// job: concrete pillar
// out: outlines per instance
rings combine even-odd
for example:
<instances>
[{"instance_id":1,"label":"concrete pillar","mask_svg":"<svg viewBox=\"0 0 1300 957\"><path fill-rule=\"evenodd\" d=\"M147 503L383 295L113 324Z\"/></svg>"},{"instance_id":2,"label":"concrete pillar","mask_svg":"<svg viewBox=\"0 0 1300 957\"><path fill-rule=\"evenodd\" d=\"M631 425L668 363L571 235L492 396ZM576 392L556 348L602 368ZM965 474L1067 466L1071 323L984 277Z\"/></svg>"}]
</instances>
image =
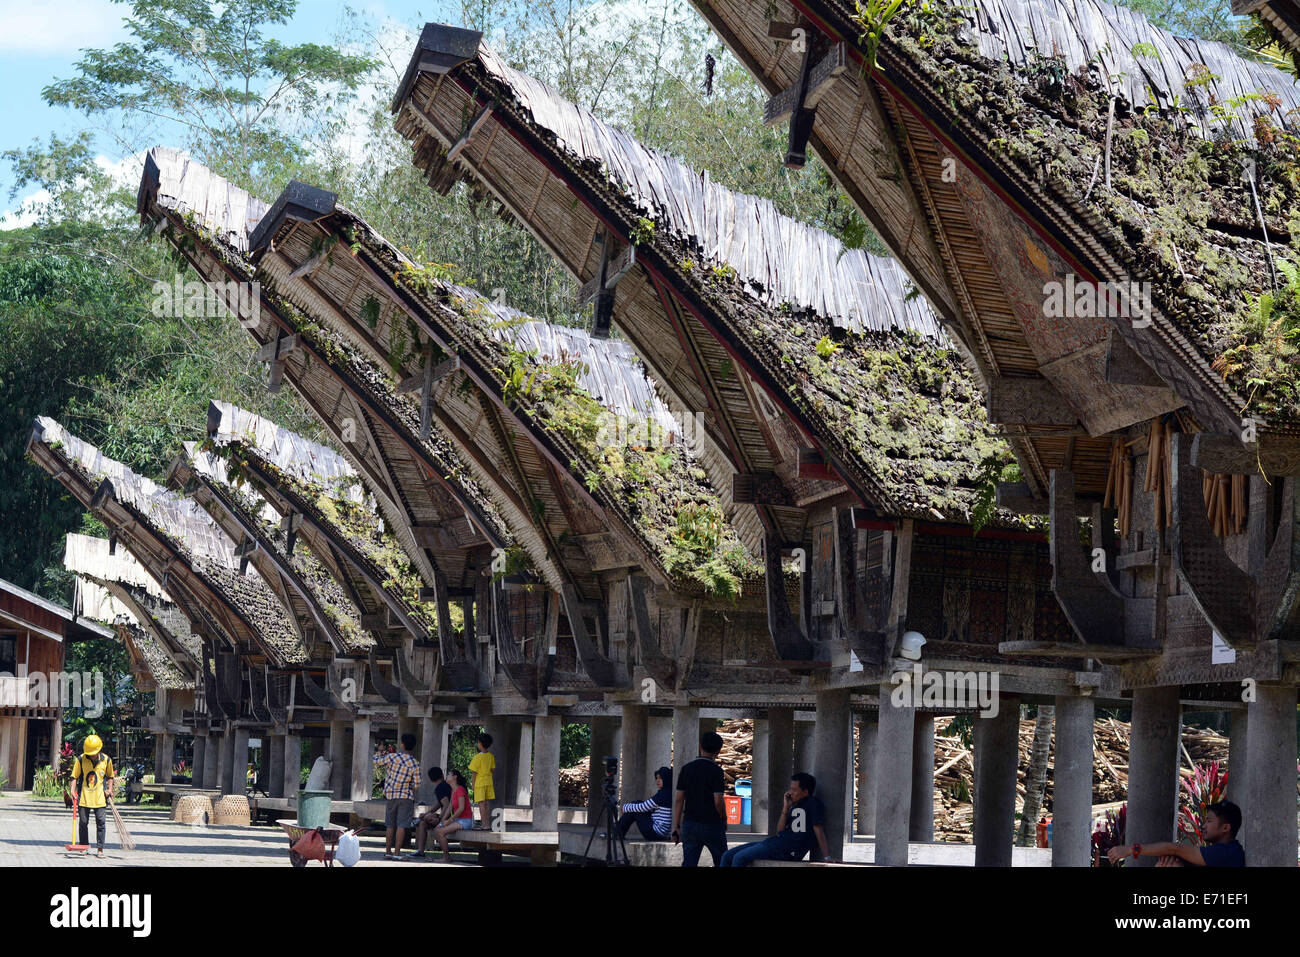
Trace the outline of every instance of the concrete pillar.
<instances>
[{"instance_id":1,"label":"concrete pillar","mask_svg":"<svg viewBox=\"0 0 1300 957\"><path fill-rule=\"evenodd\" d=\"M347 736L348 730L348 722L341 720L331 720L328 751L331 768L330 786L333 800L348 800L351 795L348 768L348 757L349 753Z\"/></svg>"},{"instance_id":2,"label":"concrete pillar","mask_svg":"<svg viewBox=\"0 0 1300 957\"><path fill-rule=\"evenodd\" d=\"M620 803L628 803L645 800L649 795L646 788L646 762L648 714L648 706L641 704L624 703L622 707L622 732L620 766L621 772Z\"/></svg>"},{"instance_id":3,"label":"concrete pillar","mask_svg":"<svg viewBox=\"0 0 1300 957\"><path fill-rule=\"evenodd\" d=\"M535 730L532 721L521 721L516 735L518 742L516 753L516 767L514 792L511 796L514 802L521 806L531 806L532 778L534 767L534 744Z\"/></svg>"},{"instance_id":4,"label":"concrete pillar","mask_svg":"<svg viewBox=\"0 0 1300 957\"><path fill-rule=\"evenodd\" d=\"M1074 695L1056 696L1052 824L1052 866L1087 867L1091 862L1091 817L1095 707L1091 698Z\"/></svg>"},{"instance_id":5,"label":"concrete pillar","mask_svg":"<svg viewBox=\"0 0 1300 957\"><path fill-rule=\"evenodd\" d=\"M162 784L172 784L172 770L175 745L174 735L167 733L155 735L155 754L154 758L155 774L155 783Z\"/></svg>"},{"instance_id":6,"label":"concrete pillar","mask_svg":"<svg viewBox=\"0 0 1300 957\"><path fill-rule=\"evenodd\" d=\"M63 722L61 717L55 717L52 723L51 737L50 762L51 769L57 773L61 762L60 756L63 739ZM197 779L192 777L192 781L197 783Z\"/></svg>"},{"instance_id":7,"label":"concrete pillar","mask_svg":"<svg viewBox=\"0 0 1300 957\"><path fill-rule=\"evenodd\" d=\"M200 734L196 732L193 738L193 754L191 772L191 783L193 787L198 788L203 786L203 777L206 771L206 752L208 737L206 733Z\"/></svg>"},{"instance_id":8,"label":"concrete pillar","mask_svg":"<svg viewBox=\"0 0 1300 957\"><path fill-rule=\"evenodd\" d=\"M679 775L683 766L699 755L700 724L699 708L690 706L679 706L673 708L672 725L672 764L675 775Z\"/></svg>"},{"instance_id":9,"label":"concrete pillar","mask_svg":"<svg viewBox=\"0 0 1300 957\"><path fill-rule=\"evenodd\" d=\"M222 778L220 771L222 750L224 750L222 735L209 733L206 738L205 753L205 762L201 783L201 787L206 790L219 790L219 782Z\"/></svg>"},{"instance_id":10,"label":"concrete pillar","mask_svg":"<svg viewBox=\"0 0 1300 957\"><path fill-rule=\"evenodd\" d=\"M591 750L588 786L588 812L589 822L593 824L604 809L604 758L618 753L614 750L617 719L610 717L592 717L591 722Z\"/></svg>"},{"instance_id":11,"label":"concrete pillar","mask_svg":"<svg viewBox=\"0 0 1300 957\"><path fill-rule=\"evenodd\" d=\"M418 729L419 721L417 718L406 716L399 714L397 725L397 745L399 750L401 750L401 739L404 734L410 734L414 735L418 738Z\"/></svg>"},{"instance_id":12,"label":"concrete pillar","mask_svg":"<svg viewBox=\"0 0 1300 957\"><path fill-rule=\"evenodd\" d=\"M283 770L281 787L283 792L282 796L296 803L301 787L302 769L301 740L300 736L291 732L285 735L283 739Z\"/></svg>"},{"instance_id":13,"label":"concrete pillar","mask_svg":"<svg viewBox=\"0 0 1300 957\"><path fill-rule=\"evenodd\" d=\"M247 777L249 749L249 731L245 728L236 728L233 733L233 755L230 770L230 789L228 793L242 795L247 793Z\"/></svg>"},{"instance_id":14,"label":"concrete pillar","mask_svg":"<svg viewBox=\"0 0 1300 957\"><path fill-rule=\"evenodd\" d=\"M752 784L751 815L750 831L760 833L766 831L770 801L771 760L769 727L767 719L755 718L753 724L751 780Z\"/></svg>"},{"instance_id":15,"label":"concrete pillar","mask_svg":"<svg viewBox=\"0 0 1300 957\"><path fill-rule=\"evenodd\" d=\"M875 827L874 862L879 865L904 866L908 861L908 836L910 832L912 769L912 752L915 730L915 711L909 707L895 705L891 699L893 685L881 684L880 691L875 769Z\"/></svg>"},{"instance_id":16,"label":"concrete pillar","mask_svg":"<svg viewBox=\"0 0 1300 957\"><path fill-rule=\"evenodd\" d=\"M876 808L875 775L875 766L877 751L878 729L878 718L874 715L862 715L858 725L857 762L857 802L856 833L860 835L870 835L875 833Z\"/></svg>"},{"instance_id":17,"label":"concrete pillar","mask_svg":"<svg viewBox=\"0 0 1300 957\"><path fill-rule=\"evenodd\" d=\"M353 733L352 750L352 765L350 799L355 802L370 800L373 792L373 748L371 738L371 717L364 715L358 715L353 719L352 726Z\"/></svg>"},{"instance_id":18,"label":"concrete pillar","mask_svg":"<svg viewBox=\"0 0 1300 957\"><path fill-rule=\"evenodd\" d=\"M844 843L853 808L844 806L844 797L851 772L846 760L851 749L852 717L850 706L850 693L848 689L819 690L816 695L815 743L813 774L817 782L817 794L821 796L827 811L824 827L829 855L835 859L842 859Z\"/></svg>"},{"instance_id":19,"label":"concrete pillar","mask_svg":"<svg viewBox=\"0 0 1300 957\"><path fill-rule=\"evenodd\" d=\"M434 784L428 780L428 770L435 766L442 769L444 776L447 772L448 738L448 725L444 716L421 717L419 724L419 751L421 770L421 782L417 794L417 802L425 804L432 804L434 793Z\"/></svg>"},{"instance_id":20,"label":"concrete pillar","mask_svg":"<svg viewBox=\"0 0 1300 957\"><path fill-rule=\"evenodd\" d=\"M266 770L268 796L272 798L279 798L284 797L285 736L280 734L264 736L265 745L263 763Z\"/></svg>"},{"instance_id":21,"label":"concrete pillar","mask_svg":"<svg viewBox=\"0 0 1300 957\"><path fill-rule=\"evenodd\" d=\"M934 841L934 781L935 759L934 715L917 713L914 720L911 797L909 821L909 842L930 843Z\"/></svg>"},{"instance_id":22,"label":"concrete pillar","mask_svg":"<svg viewBox=\"0 0 1300 957\"><path fill-rule=\"evenodd\" d=\"M215 783L217 788L224 794L230 794L231 768L234 757L235 739L233 730L227 730L222 733L220 740L220 756L217 779Z\"/></svg>"},{"instance_id":23,"label":"concrete pillar","mask_svg":"<svg viewBox=\"0 0 1300 957\"><path fill-rule=\"evenodd\" d=\"M1297 867L1297 827L1296 796L1297 774L1296 687L1292 685L1260 685L1256 687L1256 699L1248 704L1250 730L1246 740L1248 773L1246 791L1249 814L1243 814L1242 830L1248 865L1254 867Z\"/></svg>"},{"instance_id":24,"label":"concrete pillar","mask_svg":"<svg viewBox=\"0 0 1300 957\"><path fill-rule=\"evenodd\" d=\"M1247 781L1249 776L1247 747L1249 723L1249 711L1244 708L1230 711L1229 722L1229 778L1226 796L1242 809L1244 819L1249 814Z\"/></svg>"},{"instance_id":25,"label":"concrete pillar","mask_svg":"<svg viewBox=\"0 0 1300 957\"><path fill-rule=\"evenodd\" d=\"M558 828L559 772L561 737L561 716L537 716L533 722L531 799L533 808L532 829L536 831L552 831Z\"/></svg>"},{"instance_id":26,"label":"concrete pillar","mask_svg":"<svg viewBox=\"0 0 1300 957\"><path fill-rule=\"evenodd\" d=\"M792 708L768 708L768 771L766 820L754 819L756 826L764 829L768 835L775 835L783 804L783 796L787 790L794 767L794 749L795 729L794 712Z\"/></svg>"},{"instance_id":27,"label":"concrete pillar","mask_svg":"<svg viewBox=\"0 0 1300 957\"><path fill-rule=\"evenodd\" d=\"M1149 843L1174 840L1179 786L1181 712L1178 686L1135 689L1133 696L1126 833L1127 842ZM1153 866L1156 858L1144 857L1134 862L1140 866ZM1296 812L1292 794L1292 816Z\"/></svg>"},{"instance_id":28,"label":"concrete pillar","mask_svg":"<svg viewBox=\"0 0 1300 957\"><path fill-rule=\"evenodd\" d=\"M647 787L654 788L654 773L662 766L672 766L672 717L665 715L660 716L650 715L647 720L646 745L645 779Z\"/></svg>"},{"instance_id":29,"label":"concrete pillar","mask_svg":"<svg viewBox=\"0 0 1300 957\"><path fill-rule=\"evenodd\" d=\"M1015 817L1016 777L1018 763L1019 697L1004 696L999 699L998 713L992 717L977 717L975 721L974 744L977 763L974 830L976 866L1011 867Z\"/></svg>"},{"instance_id":30,"label":"concrete pillar","mask_svg":"<svg viewBox=\"0 0 1300 957\"><path fill-rule=\"evenodd\" d=\"M795 734L793 770L812 773L810 769L815 766L816 758L816 721L797 720L795 724Z\"/></svg>"}]
</instances>

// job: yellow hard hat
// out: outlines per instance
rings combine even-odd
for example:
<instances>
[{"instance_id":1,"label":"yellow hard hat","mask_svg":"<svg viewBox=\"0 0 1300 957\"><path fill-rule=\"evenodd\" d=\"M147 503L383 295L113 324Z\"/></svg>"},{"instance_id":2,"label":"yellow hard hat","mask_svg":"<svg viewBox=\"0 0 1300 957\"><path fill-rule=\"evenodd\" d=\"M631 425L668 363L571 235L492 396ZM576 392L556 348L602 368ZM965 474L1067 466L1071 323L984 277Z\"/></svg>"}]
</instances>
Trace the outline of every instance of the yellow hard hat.
<instances>
[{"instance_id":1,"label":"yellow hard hat","mask_svg":"<svg viewBox=\"0 0 1300 957\"><path fill-rule=\"evenodd\" d=\"M92 757L100 753L103 746L102 742L98 735L92 733L85 739L83 749L85 754Z\"/></svg>"}]
</instances>

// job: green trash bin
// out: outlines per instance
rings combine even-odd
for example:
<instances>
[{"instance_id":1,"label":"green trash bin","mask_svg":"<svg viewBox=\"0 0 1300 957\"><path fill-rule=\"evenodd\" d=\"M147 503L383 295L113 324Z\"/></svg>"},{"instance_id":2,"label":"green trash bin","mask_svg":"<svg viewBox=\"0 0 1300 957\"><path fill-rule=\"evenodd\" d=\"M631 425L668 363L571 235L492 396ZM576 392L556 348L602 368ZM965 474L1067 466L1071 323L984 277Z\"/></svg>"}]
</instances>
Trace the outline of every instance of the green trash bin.
<instances>
[{"instance_id":1,"label":"green trash bin","mask_svg":"<svg viewBox=\"0 0 1300 957\"><path fill-rule=\"evenodd\" d=\"M299 825L310 828L322 827L329 824L332 791L302 790L299 792L297 821Z\"/></svg>"}]
</instances>

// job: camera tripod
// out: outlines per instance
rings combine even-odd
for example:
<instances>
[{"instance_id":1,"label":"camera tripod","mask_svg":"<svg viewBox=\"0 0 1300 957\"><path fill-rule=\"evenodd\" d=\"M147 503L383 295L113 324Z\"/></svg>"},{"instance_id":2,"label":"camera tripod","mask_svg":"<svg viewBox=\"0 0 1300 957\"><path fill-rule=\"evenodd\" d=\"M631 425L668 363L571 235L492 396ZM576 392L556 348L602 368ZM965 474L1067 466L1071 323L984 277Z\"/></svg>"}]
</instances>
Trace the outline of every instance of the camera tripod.
<instances>
[{"instance_id":1,"label":"camera tripod","mask_svg":"<svg viewBox=\"0 0 1300 957\"><path fill-rule=\"evenodd\" d=\"M601 827L605 828L605 852L604 861L607 866L630 866L625 840L618 828L618 807L615 801L616 787L613 774L607 773L603 789L604 807L597 817L592 829L584 855L584 861L589 864L590 860L588 853Z\"/></svg>"}]
</instances>

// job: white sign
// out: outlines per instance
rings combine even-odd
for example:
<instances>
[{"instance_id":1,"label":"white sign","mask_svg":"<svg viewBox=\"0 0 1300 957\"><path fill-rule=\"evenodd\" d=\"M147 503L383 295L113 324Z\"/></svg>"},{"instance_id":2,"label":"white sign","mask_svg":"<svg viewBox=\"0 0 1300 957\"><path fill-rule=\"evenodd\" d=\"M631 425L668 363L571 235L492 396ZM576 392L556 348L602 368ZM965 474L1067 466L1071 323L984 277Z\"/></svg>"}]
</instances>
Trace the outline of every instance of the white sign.
<instances>
[{"instance_id":1,"label":"white sign","mask_svg":"<svg viewBox=\"0 0 1300 957\"><path fill-rule=\"evenodd\" d=\"M1236 663L1236 652L1223 638L1218 632L1214 631L1212 636L1211 664L1216 664Z\"/></svg>"},{"instance_id":2,"label":"white sign","mask_svg":"<svg viewBox=\"0 0 1300 957\"><path fill-rule=\"evenodd\" d=\"M851 673L864 671L864 668L860 660L854 651L850 648L850 653L849 672Z\"/></svg>"}]
</instances>

